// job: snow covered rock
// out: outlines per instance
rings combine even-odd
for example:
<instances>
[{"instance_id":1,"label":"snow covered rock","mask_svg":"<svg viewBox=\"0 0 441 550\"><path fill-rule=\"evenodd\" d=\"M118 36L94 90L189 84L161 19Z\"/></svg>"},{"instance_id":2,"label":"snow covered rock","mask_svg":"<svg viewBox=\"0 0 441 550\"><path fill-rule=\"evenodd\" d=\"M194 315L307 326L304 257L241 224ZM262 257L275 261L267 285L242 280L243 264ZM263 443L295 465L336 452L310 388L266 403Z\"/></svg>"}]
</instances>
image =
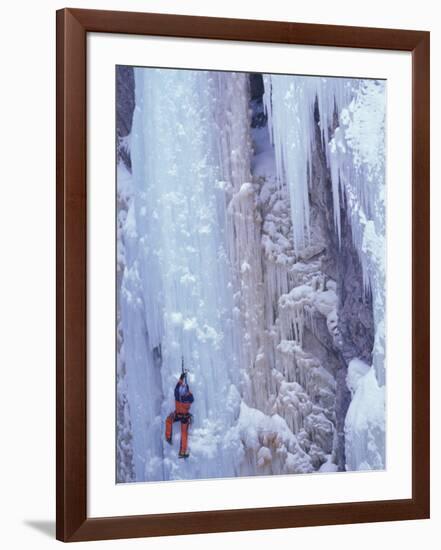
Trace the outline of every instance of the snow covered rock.
<instances>
[{"instance_id":1,"label":"snow covered rock","mask_svg":"<svg viewBox=\"0 0 441 550\"><path fill-rule=\"evenodd\" d=\"M348 387L353 395L346 417L345 425L346 445L346 468L353 471L362 470L380 470L385 468L385 387L380 387L377 381L374 368L367 365L358 359L354 359L349 365L347 380Z\"/></svg>"}]
</instances>

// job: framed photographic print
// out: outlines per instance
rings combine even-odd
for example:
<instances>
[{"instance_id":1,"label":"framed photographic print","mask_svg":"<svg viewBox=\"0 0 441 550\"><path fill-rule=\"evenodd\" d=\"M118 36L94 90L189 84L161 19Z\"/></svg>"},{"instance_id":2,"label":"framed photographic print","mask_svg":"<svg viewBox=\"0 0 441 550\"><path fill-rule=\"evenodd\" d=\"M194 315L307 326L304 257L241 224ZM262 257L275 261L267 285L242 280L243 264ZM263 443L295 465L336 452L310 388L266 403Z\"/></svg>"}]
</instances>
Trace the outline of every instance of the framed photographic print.
<instances>
[{"instance_id":1,"label":"framed photographic print","mask_svg":"<svg viewBox=\"0 0 441 550\"><path fill-rule=\"evenodd\" d=\"M429 36L427 32L152 14L66 9L57 12L57 539L71 541L425 518L429 517Z\"/></svg>"}]
</instances>

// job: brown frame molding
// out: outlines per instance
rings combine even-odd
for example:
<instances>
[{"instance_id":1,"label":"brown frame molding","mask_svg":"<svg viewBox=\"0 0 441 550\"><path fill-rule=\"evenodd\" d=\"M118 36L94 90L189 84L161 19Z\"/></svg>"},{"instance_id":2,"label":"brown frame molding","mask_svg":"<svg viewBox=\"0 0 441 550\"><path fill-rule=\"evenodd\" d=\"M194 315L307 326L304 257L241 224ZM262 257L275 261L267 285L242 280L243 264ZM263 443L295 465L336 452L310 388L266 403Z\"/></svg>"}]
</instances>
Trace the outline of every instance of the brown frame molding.
<instances>
[{"instance_id":1,"label":"brown frame molding","mask_svg":"<svg viewBox=\"0 0 441 550\"><path fill-rule=\"evenodd\" d=\"M56 191L57 273L56 283L57 299L57 454L56 537L63 541L76 541L231 531L428 518L430 502L429 473L429 185L429 32L417 31L305 24L282 22L74 9L67 8L57 12L57 90L56 97L57 119ZM87 518L86 339L86 234L86 37L88 32L116 33L345 47L408 51L412 53L413 82L412 87L412 324L412 381L413 385L412 498L405 500L197 512L189 513L96 518Z\"/></svg>"}]
</instances>

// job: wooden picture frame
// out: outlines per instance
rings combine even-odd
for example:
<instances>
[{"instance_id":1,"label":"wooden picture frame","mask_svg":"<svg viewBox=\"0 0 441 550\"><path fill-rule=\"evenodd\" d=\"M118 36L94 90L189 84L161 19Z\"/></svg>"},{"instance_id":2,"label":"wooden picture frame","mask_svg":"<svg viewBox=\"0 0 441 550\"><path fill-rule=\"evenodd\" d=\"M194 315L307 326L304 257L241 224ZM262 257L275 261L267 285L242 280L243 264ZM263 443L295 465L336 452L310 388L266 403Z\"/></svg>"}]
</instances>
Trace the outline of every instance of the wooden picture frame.
<instances>
[{"instance_id":1,"label":"wooden picture frame","mask_svg":"<svg viewBox=\"0 0 441 550\"><path fill-rule=\"evenodd\" d=\"M57 460L56 535L59 540L72 541L233 531L429 518L429 32L350 27L255 20L224 19L201 17L72 9L57 11L57 156L57 285ZM87 513L87 431L86 423L87 362L86 219L86 35L92 33L114 33L340 47L406 51L412 54L412 313L412 419L412 498L403 500L263 508L101 518L88 518Z\"/></svg>"}]
</instances>

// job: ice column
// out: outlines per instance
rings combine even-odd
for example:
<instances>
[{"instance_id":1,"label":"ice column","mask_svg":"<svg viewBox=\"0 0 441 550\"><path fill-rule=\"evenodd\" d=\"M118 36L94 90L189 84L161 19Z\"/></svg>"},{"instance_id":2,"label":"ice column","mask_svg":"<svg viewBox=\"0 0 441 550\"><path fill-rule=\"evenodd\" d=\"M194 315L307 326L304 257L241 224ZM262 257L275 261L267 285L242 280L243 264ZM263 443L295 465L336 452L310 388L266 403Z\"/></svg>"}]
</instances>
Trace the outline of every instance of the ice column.
<instances>
[{"instance_id":1,"label":"ice column","mask_svg":"<svg viewBox=\"0 0 441 550\"><path fill-rule=\"evenodd\" d=\"M194 478L233 475L233 457L222 441L224 428L232 424L239 405L235 400L234 384L238 384L238 372L234 362L233 295L225 232L226 208L225 193L220 184L220 157L213 121L216 98L216 83L211 73L185 70L135 69L136 101L132 133L133 198L126 222L126 268L123 276L122 307L128 392L131 409L136 480ZM177 459L177 441L173 448L165 447L162 431L165 417L173 408L173 389L180 373L182 356L190 372L190 383L197 398L193 406L192 455L185 464Z\"/></svg>"},{"instance_id":2,"label":"ice column","mask_svg":"<svg viewBox=\"0 0 441 550\"><path fill-rule=\"evenodd\" d=\"M220 139L219 149L222 180L228 202L226 223L227 237L227 248L233 274L234 304L234 314L237 330L237 347L242 373L242 393L248 405L266 410L271 381L268 357L265 352L264 299L261 235L262 222L256 190L259 188L253 182L250 169L252 144L250 135L249 90L248 75L239 73L217 73L216 78L218 87L216 117Z\"/></svg>"}]
</instances>

